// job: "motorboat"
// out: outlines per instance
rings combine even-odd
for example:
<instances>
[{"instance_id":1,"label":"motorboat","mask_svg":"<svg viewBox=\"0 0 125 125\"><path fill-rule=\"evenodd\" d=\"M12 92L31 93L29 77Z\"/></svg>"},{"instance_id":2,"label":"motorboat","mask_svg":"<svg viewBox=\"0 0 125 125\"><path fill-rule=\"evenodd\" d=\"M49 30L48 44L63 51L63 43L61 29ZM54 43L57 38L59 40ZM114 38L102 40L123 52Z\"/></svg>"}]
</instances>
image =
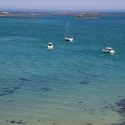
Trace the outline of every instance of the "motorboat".
<instances>
[{"instance_id":1,"label":"motorboat","mask_svg":"<svg viewBox=\"0 0 125 125\"><path fill-rule=\"evenodd\" d=\"M53 49L53 46L52 42L49 42L47 47L49 48L47 49Z\"/></svg>"},{"instance_id":2,"label":"motorboat","mask_svg":"<svg viewBox=\"0 0 125 125\"><path fill-rule=\"evenodd\" d=\"M103 49L103 52L113 54L116 52L110 47L106 47L107 48Z\"/></svg>"}]
</instances>

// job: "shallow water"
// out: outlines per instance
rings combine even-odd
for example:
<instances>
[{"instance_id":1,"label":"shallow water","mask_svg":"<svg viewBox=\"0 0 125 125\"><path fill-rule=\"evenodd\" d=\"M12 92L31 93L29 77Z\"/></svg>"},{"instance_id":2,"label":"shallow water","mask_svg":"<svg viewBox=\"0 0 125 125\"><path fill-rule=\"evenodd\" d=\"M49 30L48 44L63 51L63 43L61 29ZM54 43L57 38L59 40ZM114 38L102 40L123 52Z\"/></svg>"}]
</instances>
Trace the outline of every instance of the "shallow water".
<instances>
[{"instance_id":1,"label":"shallow water","mask_svg":"<svg viewBox=\"0 0 125 125\"><path fill-rule=\"evenodd\" d=\"M89 124L96 125L110 125L114 123L120 123L125 121L123 115L117 112L119 108L116 104L119 101L125 98L125 67L124 63L125 59L124 52L125 54L125 37L124 33L125 29L125 16L101 17L97 20L80 20L76 19L72 16L57 16L55 15L51 17L44 17L43 20L38 19L36 20L29 20L14 18L0 18L0 72L0 124L5 125L12 124L12 121L19 123L20 121L29 125L38 125L42 124L49 125L55 124L62 125L64 124L69 125L85 125ZM70 33L74 35L74 40L72 43L64 41L64 33L67 18L69 22ZM102 49L110 45L117 52L113 55L102 53ZM48 50L47 45L49 41L53 42L54 48L53 50Z\"/></svg>"}]
</instances>

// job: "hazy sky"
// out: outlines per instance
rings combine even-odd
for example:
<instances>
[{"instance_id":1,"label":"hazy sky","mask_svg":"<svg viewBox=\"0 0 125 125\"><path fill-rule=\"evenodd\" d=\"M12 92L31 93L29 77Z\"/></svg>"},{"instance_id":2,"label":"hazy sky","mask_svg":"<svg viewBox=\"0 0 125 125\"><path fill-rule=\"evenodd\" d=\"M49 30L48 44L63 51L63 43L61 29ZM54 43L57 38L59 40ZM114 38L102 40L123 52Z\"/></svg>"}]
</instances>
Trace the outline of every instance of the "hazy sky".
<instances>
[{"instance_id":1,"label":"hazy sky","mask_svg":"<svg viewBox=\"0 0 125 125\"><path fill-rule=\"evenodd\" d=\"M0 0L0 10L6 11L9 10L24 10L33 11L50 10L55 10L68 11L72 10L83 11L124 11L125 13L125 0Z\"/></svg>"}]
</instances>

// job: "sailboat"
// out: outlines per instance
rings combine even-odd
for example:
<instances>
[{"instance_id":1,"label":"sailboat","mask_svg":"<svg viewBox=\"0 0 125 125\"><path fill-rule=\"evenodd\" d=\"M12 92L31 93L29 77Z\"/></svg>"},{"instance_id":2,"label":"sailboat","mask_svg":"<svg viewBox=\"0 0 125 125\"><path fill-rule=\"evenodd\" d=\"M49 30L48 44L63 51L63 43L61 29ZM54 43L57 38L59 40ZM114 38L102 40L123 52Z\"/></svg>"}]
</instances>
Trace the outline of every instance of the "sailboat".
<instances>
[{"instance_id":1,"label":"sailboat","mask_svg":"<svg viewBox=\"0 0 125 125\"><path fill-rule=\"evenodd\" d=\"M69 35L68 22L68 20L67 20L65 32L65 41L71 41L69 42L73 41L73 37L69 36Z\"/></svg>"}]
</instances>

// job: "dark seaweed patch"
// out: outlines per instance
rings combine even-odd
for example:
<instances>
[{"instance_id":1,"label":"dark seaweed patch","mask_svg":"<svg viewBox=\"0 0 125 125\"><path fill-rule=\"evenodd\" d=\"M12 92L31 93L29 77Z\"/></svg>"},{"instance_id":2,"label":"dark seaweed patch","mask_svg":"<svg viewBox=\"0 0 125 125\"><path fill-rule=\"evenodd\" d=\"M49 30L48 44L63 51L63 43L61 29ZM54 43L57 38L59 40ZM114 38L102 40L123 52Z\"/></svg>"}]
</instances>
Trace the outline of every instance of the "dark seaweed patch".
<instances>
[{"instance_id":1,"label":"dark seaweed patch","mask_svg":"<svg viewBox=\"0 0 125 125\"><path fill-rule=\"evenodd\" d=\"M18 121L12 120L10 121L6 120L6 122L10 122L12 124L27 124L24 122L21 121L23 120Z\"/></svg>"},{"instance_id":2,"label":"dark seaweed patch","mask_svg":"<svg viewBox=\"0 0 125 125\"><path fill-rule=\"evenodd\" d=\"M13 87L14 90L19 89L21 88L18 87Z\"/></svg>"},{"instance_id":3,"label":"dark seaweed patch","mask_svg":"<svg viewBox=\"0 0 125 125\"><path fill-rule=\"evenodd\" d=\"M29 79L25 78L19 78L19 80L26 81L31 81Z\"/></svg>"},{"instance_id":4,"label":"dark seaweed patch","mask_svg":"<svg viewBox=\"0 0 125 125\"><path fill-rule=\"evenodd\" d=\"M0 96L4 96L8 94L4 93L2 94L0 94Z\"/></svg>"},{"instance_id":5,"label":"dark seaweed patch","mask_svg":"<svg viewBox=\"0 0 125 125\"><path fill-rule=\"evenodd\" d=\"M120 114L125 115L125 99L121 100L115 104L117 104L117 106L121 107L116 111Z\"/></svg>"},{"instance_id":6,"label":"dark seaweed patch","mask_svg":"<svg viewBox=\"0 0 125 125\"><path fill-rule=\"evenodd\" d=\"M125 125L125 120L124 122L117 124L110 124L113 125Z\"/></svg>"},{"instance_id":7,"label":"dark seaweed patch","mask_svg":"<svg viewBox=\"0 0 125 125\"><path fill-rule=\"evenodd\" d=\"M93 125L89 123L88 123L87 125Z\"/></svg>"},{"instance_id":8,"label":"dark seaweed patch","mask_svg":"<svg viewBox=\"0 0 125 125\"><path fill-rule=\"evenodd\" d=\"M0 91L0 96L4 96L7 95L12 94L18 90L19 89L21 89L19 88L25 84L23 83L19 84L18 86L10 87L12 88L8 87L4 87L2 91L1 93ZM29 79L25 78L19 78L19 80L26 81L31 81Z\"/></svg>"},{"instance_id":9,"label":"dark seaweed patch","mask_svg":"<svg viewBox=\"0 0 125 125\"><path fill-rule=\"evenodd\" d=\"M104 103L107 103L107 101L104 101Z\"/></svg>"},{"instance_id":10,"label":"dark seaweed patch","mask_svg":"<svg viewBox=\"0 0 125 125\"><path fill-rule=\"evenodd\" d=\"M3 90L3 95L13 94L15 90L13 88L11 89L12 88L8 88Z\"/></svg>"},{"instance_id":11,"label":"dark seaweed patch","mask_svg":"<svg viewBox=\"0 0 125 125\"><path fill-rule=\"evenodd\" d=\"M14 120L10 121L12 123L16 123L16 121L12 121Z\"/></svg>"},{"instance_id":12,"label":"dark seaweed patch","mask_svg":"<svg viewBox=\"0 0 125 125\"><path fill-rule=\"evenodd\" d=\"M45 88L41 88L41 90L46 91L51 91L51 89L46 87Z\"/></svg>"},{"instance_id":13,"label":"dark seaweed patch","mask_svg":"<svg viewBox=\"0 0 125 125\"><path fill-rule=\"evenodd\" d=\"M89 84L91 82L88 80L84 80L79 82L82 84Z\"/></svg>"},{"instance_id":14,"label":"dark seaweed patch","mask_svg":"<svg viewBox=\"0 0 125 125\"><path fill-rule=\"evenodd\" d=\"M9 100L5 103L13 102L15 100Z\"/></svg>"},{"instance_id":15,"label":"dark seaweed patch","mask_svg":"<svg viewBox=\"0 0 125 125\"><path fill-rule=\"evenodd\" d=\"M82 101L78 102L81 103L82 103Z\"/></svg>"},{"instance_id":16,"label":"dark seaweed patch","mask_svg":"<svg viewBox=\"0 0 125 125\"><path fill-rule=\"evenodd\" d=\"M16 90L20 89L19 86L16 86L12 88L6 87L4 87L2 93L1 92L0 96L10 95L8 94L13 94Z\"/></svg>"},{"instance_id":17,"label":"dark seaweed patch","mask_svg":"<svg viewBox=\"0 0 125 125\"><path fill-rule=\"evenodd\" d=\"M107 109L108 107L109 106L105 106L104 109Z\"/></svg>"}]
</instances>

